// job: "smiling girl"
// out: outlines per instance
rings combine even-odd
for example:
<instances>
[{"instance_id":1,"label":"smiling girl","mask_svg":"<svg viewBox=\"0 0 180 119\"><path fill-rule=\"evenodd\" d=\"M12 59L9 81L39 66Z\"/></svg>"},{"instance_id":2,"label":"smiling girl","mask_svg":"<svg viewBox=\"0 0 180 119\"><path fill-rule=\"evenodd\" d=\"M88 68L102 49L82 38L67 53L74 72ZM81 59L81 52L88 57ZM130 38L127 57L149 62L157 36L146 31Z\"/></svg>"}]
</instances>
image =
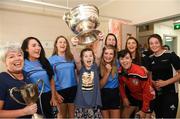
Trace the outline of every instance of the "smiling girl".
<instances>
[{"instance_id":1,"label":"smiling girl","mask_svg":"<svg viewBox=\"0 0 180 119\"><path fill-rule=\"evenodd\" d=\"M75 100L75 117L78 118L100 118L102 117L99 106L101 106L101 97L100 93L99 76L98 67L96 63L95 62L95 56L93 50L89 48L86 48L82 50L80 55L81 59L81 64L77 65L77 67L79 70L79 80L78 85L77 92Z\"/></svg>"},{"instance_id":2,"label":"smiling girl","mask_svg":"<svg viewBox=\"0 0 180 119\"><path fill-rule=\"evenodd\" d=\"M101 78L100 83L101 88L102 104L102 112L103 118L120 118L120 103L119 86L118 75L116 62L116 51L114 47L110 45L103 47L102 59L100 65Z\"/></svg>"}]
</instances>

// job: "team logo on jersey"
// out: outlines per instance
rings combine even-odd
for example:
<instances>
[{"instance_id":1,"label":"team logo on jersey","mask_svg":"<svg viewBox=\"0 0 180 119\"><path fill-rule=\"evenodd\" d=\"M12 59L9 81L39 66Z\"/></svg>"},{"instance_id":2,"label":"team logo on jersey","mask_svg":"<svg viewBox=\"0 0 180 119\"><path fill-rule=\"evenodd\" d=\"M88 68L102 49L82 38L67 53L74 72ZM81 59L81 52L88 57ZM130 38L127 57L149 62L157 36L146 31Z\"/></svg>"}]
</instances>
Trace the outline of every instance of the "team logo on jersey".
<instances>
[{"instance_id":1,"label":"team logo on jersey","mask_svg":"<svg viewBox=\"0 0 180 119\"><path fill-rule=\"evenodd\" d=\"M133 79L132 82L134 85L138 85L139 84L139 80L137 79Z\"/></svg>"},{"instance_id":2,"label":"team logo on jersey","mask_svg":"<svg viewBox=\"0 0 180 119\"><path fill-rule=\"evenodd\" d=\"M149 112L150 114L151 110L149 107L147 111L148 112Z\"/></svg>"},{"instance_id":3,"label":"team logo on jersey","mask_svg":"<svg viewBox=\"0 0 180 119\"><path fill-rule=\"evenodd\" d=\"M150 90L149 88L151 94L153 95L153 99L155 99L155 93L154 89L150 86Z\"/></svg>"},{"instance_id":4,"label":"team logo on jersey","mask_svg":"<svg viewBox=\"0 0 180 119\"><path fill-rule=\"evenodd\" d=\"M174 104L170 106L170 108L171 110L175 110L176 108Z\"/></svg>"},{"instance_id":5,"label":"team logo on jersey","mask_svg":"<svg viewBox=\"0 0 180 119\"><path fill-rule=\"evenodd\" d=\"M167 62L169 60L167 59L163 59L165 60L161 60L161 62Z\"/></svg>"},{"instance_id":6,"label":"team logo on jersey","mask_svg":"<svg viewBox=\"0 0 180 119\"><path fill-rule=\"evenodd\" d=\"M151 64L155 64L154 60Z\"/></svg>"}]
</instances>

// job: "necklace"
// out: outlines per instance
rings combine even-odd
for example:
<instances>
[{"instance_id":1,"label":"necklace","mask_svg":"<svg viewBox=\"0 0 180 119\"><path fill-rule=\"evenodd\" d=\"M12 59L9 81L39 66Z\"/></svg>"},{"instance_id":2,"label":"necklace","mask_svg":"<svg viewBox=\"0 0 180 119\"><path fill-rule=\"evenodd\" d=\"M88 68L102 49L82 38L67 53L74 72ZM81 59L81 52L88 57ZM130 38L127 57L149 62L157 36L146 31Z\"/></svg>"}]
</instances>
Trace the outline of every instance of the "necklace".
<instances>
[{"instance_id":1,"label":"necklace","mask_svg":"<svg viewBox=\"0 0 180 119\"><path fill-rule=\"evenodd\" d=\"M27 84L24 80L23 81L24 77L22 73L22 78L20 79L16 77L18 76L16 76L9 71L6 72L13 78L13 79L21 82L25 84L26 85Z\"/></svg>"},{"instance_id":2,"label":"necklace","mask_svg":"<svg viewBox=\"0 0 180 119\"><path fill-rule=\"evenodd\" d=\"M22 76L20 75L22 77L18 77L16 76L8 70L7 73L14 79L19 80L23 80L23 73Z\"/></svg>"}]
</instances>

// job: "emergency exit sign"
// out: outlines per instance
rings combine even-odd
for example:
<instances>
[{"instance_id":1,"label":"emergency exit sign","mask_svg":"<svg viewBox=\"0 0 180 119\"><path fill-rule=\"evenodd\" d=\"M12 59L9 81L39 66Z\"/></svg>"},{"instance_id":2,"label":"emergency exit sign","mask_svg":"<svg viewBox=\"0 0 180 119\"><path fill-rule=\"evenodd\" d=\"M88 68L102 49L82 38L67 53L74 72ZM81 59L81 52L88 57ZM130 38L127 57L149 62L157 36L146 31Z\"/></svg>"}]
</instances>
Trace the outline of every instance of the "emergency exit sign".
<instances>
[{"instance_id":1,"label":"emergency exit sign","mask_svg":"<svg viewBox=\"0 0 180 119\"><path fill-rule=\"evenodd\" d=\"M179 30L180 28L180 23L176 23L175 25L174 23L174 30Z\"/></svg>"}]
</instances>

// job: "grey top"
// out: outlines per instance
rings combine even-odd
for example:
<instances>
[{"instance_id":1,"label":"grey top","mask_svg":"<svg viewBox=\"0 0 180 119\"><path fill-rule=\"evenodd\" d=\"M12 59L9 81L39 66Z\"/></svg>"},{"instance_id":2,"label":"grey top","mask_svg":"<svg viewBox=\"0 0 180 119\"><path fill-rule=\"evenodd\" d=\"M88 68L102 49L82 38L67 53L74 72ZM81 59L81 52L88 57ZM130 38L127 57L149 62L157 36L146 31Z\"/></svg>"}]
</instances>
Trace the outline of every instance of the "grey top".
<instances>
[{"instance_id":1,"label":"grey top","mask_svg":"<svg viewBox=\"0 0 180 119\"><path fill-rule=\"evenodd\" d=\"M102 105L101 100L100 90L99 77L99 73L98 68L96 64L94 64L92 65L90 70L87 70L83 65L82 68L80 70L79 80L78 87L75 100L75 104L77 107L84 108L90 108L100 106Z\"/></svg>"}]
</instances>

